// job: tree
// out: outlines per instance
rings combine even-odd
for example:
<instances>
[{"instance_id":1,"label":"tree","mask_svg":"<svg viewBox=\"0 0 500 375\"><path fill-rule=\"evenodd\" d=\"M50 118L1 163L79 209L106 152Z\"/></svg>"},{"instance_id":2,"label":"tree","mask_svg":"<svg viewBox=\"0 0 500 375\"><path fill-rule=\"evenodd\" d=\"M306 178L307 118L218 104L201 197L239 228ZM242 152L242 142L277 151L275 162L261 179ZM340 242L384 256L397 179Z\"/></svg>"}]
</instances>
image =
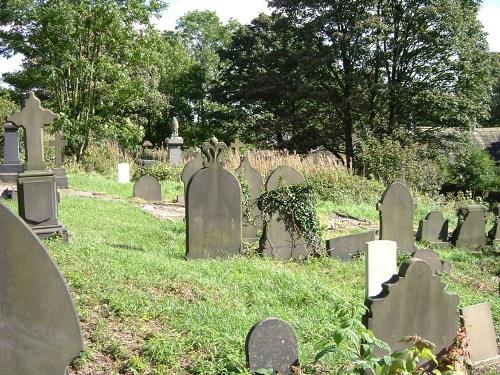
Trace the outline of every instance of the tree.
<instances>
[{"instance_id":1,"label":"tree","mask_svg":"<svg viewBox=\"0 0 500 375\"><path fill-rule=\"evenodd\" d=\"M490 115L488 119L483 123L486 126L500 126L500 53L496 52L491 52L491 74L493 79L492 86L491 94Z\"/></svg>"}]
</instances>

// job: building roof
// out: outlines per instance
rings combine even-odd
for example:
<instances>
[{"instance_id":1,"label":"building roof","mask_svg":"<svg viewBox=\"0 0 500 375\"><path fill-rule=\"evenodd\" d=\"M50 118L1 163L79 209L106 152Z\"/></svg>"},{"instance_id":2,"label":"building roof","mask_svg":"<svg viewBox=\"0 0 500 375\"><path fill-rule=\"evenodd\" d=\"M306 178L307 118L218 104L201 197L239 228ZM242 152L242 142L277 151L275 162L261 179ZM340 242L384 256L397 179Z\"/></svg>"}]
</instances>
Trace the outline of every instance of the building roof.
<instances>
[{"instance_id":1,"label":"building roof","mask_svg":"<svg viewBox=\"0 0 500 375\"><path fill-rule=\"evenodd\" d=\"M493 127L489 128L477 128L475 132L471 135L475 144L488 151L496 162L500 164L500 127Z\"/></svg>"}]
</instances>

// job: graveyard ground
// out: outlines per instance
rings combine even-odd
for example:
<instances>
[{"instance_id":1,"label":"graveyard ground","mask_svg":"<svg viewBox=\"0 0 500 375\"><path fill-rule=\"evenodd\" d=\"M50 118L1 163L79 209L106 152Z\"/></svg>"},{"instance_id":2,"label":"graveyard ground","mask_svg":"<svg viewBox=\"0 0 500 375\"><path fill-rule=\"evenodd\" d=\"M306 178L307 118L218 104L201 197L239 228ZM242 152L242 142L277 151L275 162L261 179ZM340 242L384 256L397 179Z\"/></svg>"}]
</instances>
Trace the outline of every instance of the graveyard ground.
<instances>
[{"instance_id":1,"label":"graveyard ground","mask_svg":"<svg viewBox=\"0 0 500 375\"><path fill-rule=\"evenodd\" d=\"M144 211L132 199L132 185L121 185L98 175L73 174L69 178L75 191L97 191L121 199L96 199L84 196L64 195L60 207L60 218L71 233L71 243L65 244L56 239L45 243L67 280L79 313L85 340L85 351L73 364L70 374L214 374L245 373L244 343L247 332L258 320L273 316L288 320L298 333L303 373L336 373L337 365L346 359L343 352L328 356L320 364L314 365L314 356L333 339L333 332L348 319L361 319L364 293L364 264L362 260L343 262L325 258L301 262L284 262L252 255L223 260L187 261L184 256L185 227L182 221L161 220ZM444 276L449 291L460 294L461 306L487 301L491 303L497 331L500 327L500 300L498 293L499 266L492 252L474 253L455 249L439 250L442 258L452 262L452 276ZM327 231L332 212L337 211L369 221L378 218L373 201L339 205L332 202L320 202L319 209L326 238L332 236L333 231ZM170 199L183 190L180 184L163 183L165 198ZM422 218L433 203L429 201L417 210L416 220ZM445 207L445 216L452 217ZM8 204L15 210L14 201Z\"/></svg>"}]
</instances>

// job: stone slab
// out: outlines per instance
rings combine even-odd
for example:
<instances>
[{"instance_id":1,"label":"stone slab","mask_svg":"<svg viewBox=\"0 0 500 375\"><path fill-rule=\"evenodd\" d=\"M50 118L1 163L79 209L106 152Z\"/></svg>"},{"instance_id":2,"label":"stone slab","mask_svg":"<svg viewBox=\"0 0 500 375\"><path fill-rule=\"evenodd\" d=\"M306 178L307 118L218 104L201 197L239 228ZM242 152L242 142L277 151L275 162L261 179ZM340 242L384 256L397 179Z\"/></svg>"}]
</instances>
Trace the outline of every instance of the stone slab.
<instances>
[{"instance_id":1,"label":"stone slab","mask_svg":"<svg viewBox=\"0 0 500 375\"><path fill-rule=\"evenodd\" d=\"M275 189L281 186L298 184L304 182L304 178L302 174L295 168L290 166L284 165L276 168L269 176L266 182L266 191L270 191Z\"/></svg>"},{"instance_id":2,"label":"stone slab","mask_svg":"<svg viewBox=\"0 0 500 375\"><path fill-rule=\"evenodd\" d=\"M175 137L168 139L169 157L169 161L171 165L179 165L182 163L183 157L182 159L182 154L183 138L181 137Z\"/></svg>"},{"instance_id":3,"label":"stone slab","mask_svg":"<svg viewBox=\"0 0 500 375\"><path fill-rule=\"evenodd\" d=\"M66 173L66 169L64 168L55 168L51 169L53 170L55 176L56 182L56 187L65 189L69 188L69 181L68 177Z\"/></svg>"},{"instance_id":4,"label":"stone slab","mask_svg":"<svg viewBox=\"0 0 500 375\"><path fill-rule=\"evenodd\" d=\"M143 176L138 179L134 185L133 190L134 197L142 199L148 201L155 201L157 202L162 200L161 187L160 183L154 177L150 176Z\"/></svg>"},{"instance_id":5,"label":"stone slab","mask_svg":"<svg viewBox=\"0 0 500 375\"><path fill-rule=\"evenodd\" d=\"M130 165L127 163L119 163L118 166L118 182L122 184L125 184L130 182Z\"/></svg>"},{"instance_id":6,"label":"stone slab","mask_svg":"<svg viewBox=\"0 0 500 375\"><path fill-rule=\"evenodd\" d=\"M351 259L360 252L365 252L367 249L367 242L375 241L376 231L369 231L367 232L354 234L346 236L334 238L326 241L327 251L330 257L337 259L346 261Z\"/></svg>"},{"instance_id":7,"label":"stone slab","mask_svg":"<svg viewBox=\"0 0 500 375\"><path fill-rule=\"evenodd\" d=\"M395 241L381 240L367 242L367 248L365 252L365 297L375 296L382 292L382 284L387 281L397 273L397 246Z\"/></svg>"},{"instance_id":8,"label":"stone slab","mask_svg":"<svg viewBox=\"0 0 500 375\"><path fill-rule=\"evenodd\" d=\"M184 185L185 196L186 195L187 189L189 182L195 173L199 170L203 168L204 168L203 163L205 159L204 158L200 153L197 153L194 158L187 162L184 167L182 172L181 179Z\"/></svg>"},{"instance_id":9,"label":"stone slab","mask_svg":"<svg viewBox=\"0 0 500 375\"><path fill-rule=\"evenodd\" d=\"M272 374L290 375L294 373L292 367L299 365L297 338L293 329L288 322L275 318L269 318L254 325L248 334L246 340L246 348L247 364L251 371L266 370L272 370Z\"/></svg>"},{"instance_id":10,"label":"stone slab","mask_svg":"<svg viewBox=\"0 0 500 375\"><path fill-rule=\"evenodd\" d=\"M0 204L0 225L2 229L2 238L0 245L0 298L2 305L0 312L0 326L2 330L0 357L0 366L2 374L13 374L62 375L66 373L66 368L72 359L77 356L82 349L82 338L78 319L71 297L64 280L43 244L32 232L29 227L7 208Z\"/></svg>"},{"instance_id":11,"label":"stone slab","mask_svg":"<svg viewBox=\"0 0 500 375\"><path fill-rule=\"evenodd\" d=\"M478 250L485 246L487 242L486 231L485 226L487 209L482 205L471 205L460 208L457 213L458 219L458 223L456 228L452 234L452 242L455 247L462 247L474 251Z\"/></svg>"},{"instance_id":12,"label":"stone slab","mask_svg":"<svg viewBox=\"0 0 500 375\"><path fill-rule=\"evenodd\" d=\"M431 244L442 244L448 242L448 220L445 219L440 211L433 211L428 213L425 219L424 219L419 222L419 226L416 237L417 241L423 241L427 242Z\"/></svg>"},{"instance_id":13,"label":"stone slab","mask_svg":"<svg viewBox=\"0 0 500 375\"><path fill-rule=\"evenodd\" d=\"M427 249L429 250L419 250L415 251L412 255L413 258L417 258L423 260L428 263L434 275L435 274L439 274L441 273L450 274L451 270L451 264L445 261L441 261L438 253L433 250Z\"/></svg>"},{"instance_id":14,"label":"stone slab","mask_svg":"<svg viewBox=\"0 0 500 375\"><path fill-rule=\"evenodd\" d=\"M475 368L488 365L500 363L500 356L498 350L495 329L490 305L488 302L466 307L461 309L464 325L468 340L468 346L470 359L473 367Z\"/></svg>"}]
</instances>

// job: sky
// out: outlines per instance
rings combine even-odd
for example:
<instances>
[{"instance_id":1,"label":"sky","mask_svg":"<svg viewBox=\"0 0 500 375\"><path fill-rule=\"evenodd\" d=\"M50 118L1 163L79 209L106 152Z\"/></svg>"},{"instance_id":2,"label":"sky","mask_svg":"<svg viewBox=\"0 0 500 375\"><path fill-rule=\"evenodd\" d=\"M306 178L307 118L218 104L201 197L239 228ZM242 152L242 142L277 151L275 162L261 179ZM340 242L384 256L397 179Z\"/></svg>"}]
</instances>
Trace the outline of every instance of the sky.
<instances>
[{"instance_id":1,"label":"sky","mask_svg":"<svg viewBox=\"0 0 500 375\"><path fill-rule=\"evenodd\" d=\"M190 10L211 10L216 11L220 19L225 22L232 17L242 23L248 23L260 13L267 11L267 0L170 0L169 7L161 18L154 22L160 30L173 30L175 27L176 20ZM479 18L488 34L488 40L491 51L500 52L500 0L484 0L479 14ZM22 60L22 56L17 55L7 60L4 58L0 58L0 73L8 72L18 70Z\"/></svg>"}]
</instances>

